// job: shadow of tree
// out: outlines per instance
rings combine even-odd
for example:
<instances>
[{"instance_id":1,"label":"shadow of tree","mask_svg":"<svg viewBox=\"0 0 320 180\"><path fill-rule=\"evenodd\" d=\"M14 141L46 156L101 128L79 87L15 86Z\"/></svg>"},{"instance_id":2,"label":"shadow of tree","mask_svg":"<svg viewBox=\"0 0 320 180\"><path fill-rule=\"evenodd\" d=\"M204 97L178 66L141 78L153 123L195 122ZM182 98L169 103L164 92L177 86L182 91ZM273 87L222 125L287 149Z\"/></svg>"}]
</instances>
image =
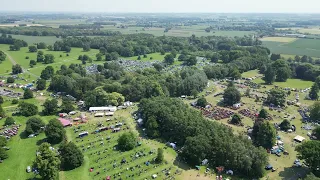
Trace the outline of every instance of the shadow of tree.
<instances>
[{"instance_id":1,"label":"shadow of tree","mask_svg":"<svg viewBox=\"0 0 320 180\"><path fill-rule=\"evenodd\" d=\"M305 177L306 175L309 171L310 170L306 167L288 167L284 168L284 170L279 172L279 176L280 176L282 180L297 180L297 179Z\"/></svg>"},{"instance_id":2,"label":"shadow of tree","mask_svg":"<svg viewBox=\"0 0 320 180\"><path fill-rule=\"evenodd\" d=\"M41 139L36 142L36 145L40 146L42 143L47 142L47 139L45 138L43 139Z\"/></svg>"},{"instance_id":3,"label":"shadow of tree","mask_svg":"<svg viewBox=\"0 0 320 180\"><path fill-rule=\"evenodd\" d=\"M22 131L19 135L19 136L21 139L25 139L29 137L28 136L26 132L24 131Z\"/></svg>"}]
</instances>

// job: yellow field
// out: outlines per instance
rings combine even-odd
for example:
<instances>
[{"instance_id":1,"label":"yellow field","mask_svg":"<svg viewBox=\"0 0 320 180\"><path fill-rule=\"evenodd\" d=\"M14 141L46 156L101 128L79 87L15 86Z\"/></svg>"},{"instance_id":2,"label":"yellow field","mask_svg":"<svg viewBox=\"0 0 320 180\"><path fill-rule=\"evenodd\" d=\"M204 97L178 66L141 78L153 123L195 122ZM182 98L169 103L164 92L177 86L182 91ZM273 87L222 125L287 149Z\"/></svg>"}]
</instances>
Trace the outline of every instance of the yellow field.
<instances>
[{"instance_id":1,"label":"yellow field","mask_svg":"<svg viewBox=\"0 0 320 180\"><path fill-rule=\"evenodd\" d=\"M265 37L259 40L263 41L267 41L280 42L287 43L292 42L296 40L297 40L297 38L283 37Z\"/></svg>"},{"instance_id":2,"label":"yellow field","mask_svg":"<svg viewBox=\"0 0 320 180\"><path fill-rule=\"evenodd\" d=\"M303 33L316 34L320 34L320 29L315 27L314 28L306 29L302 28L304 29L299 29L298 32Z\"/></svg>"}]
</instances>

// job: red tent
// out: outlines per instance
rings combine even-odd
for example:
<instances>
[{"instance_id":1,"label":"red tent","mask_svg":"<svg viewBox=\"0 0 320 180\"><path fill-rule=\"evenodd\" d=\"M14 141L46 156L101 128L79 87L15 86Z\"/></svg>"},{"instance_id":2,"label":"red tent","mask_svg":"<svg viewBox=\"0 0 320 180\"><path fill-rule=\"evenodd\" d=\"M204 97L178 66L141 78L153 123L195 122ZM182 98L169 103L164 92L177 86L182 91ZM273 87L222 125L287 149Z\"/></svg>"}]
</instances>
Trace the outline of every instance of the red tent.
<instances>
[{"instance_id":1,"label":"red tent","mask_svg":"<svg viewBox=\"0 0 320 180\"><path fill-rule=\"evenodd\" d=\"M69 120L62 118L57 119L59 120L64 127L69 126L73 125L72 124Z\"/></svg>"}]
</instances>

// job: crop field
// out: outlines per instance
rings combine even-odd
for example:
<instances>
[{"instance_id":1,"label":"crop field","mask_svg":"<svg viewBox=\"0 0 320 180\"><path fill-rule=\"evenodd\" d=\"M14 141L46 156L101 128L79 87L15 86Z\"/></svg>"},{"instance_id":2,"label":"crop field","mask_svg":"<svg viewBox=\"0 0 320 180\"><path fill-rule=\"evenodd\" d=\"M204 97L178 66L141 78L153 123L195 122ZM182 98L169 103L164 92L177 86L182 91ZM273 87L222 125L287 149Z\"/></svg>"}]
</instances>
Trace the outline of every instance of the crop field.
<instances>
[{"instance_id":1,"label":"crop field","mask_svg":"<svg viewBox=\"0 0 320 180\"><path fill-rule=\"evenodd\" d=\"M286 43L277 42L267 41L263 41L263 45L271 50L272 53L281 54L286 54L303 56L304 55L315 57L320 57L320 40L312 39L299 39L297 40L292 42Z\"/></svg>"},{"instance_id":2,"label":"crop field","mask_svg":"<svg viewBox=\"0 0 320 180\"><path fill-rule=\"evenodd\" d=\"M297 38L283 37L265 37L259 40L264 41L280 42L287 43L292 42L296 40L297 40Z\"/></svg>"},{"instance_id":3,"label":"crop field","mask_svg":"<svg viewBox=\"0 0 320 180\"><path fill-rule=\"evenodd\" d=\"M39 24L44 25L50 27L57 28L61 25L71 25L82 24L86 24L85 20L79 19L59 19L57 20L53 19L51 20L37 20L36 23Z\"/></svg>"}]
</instances>

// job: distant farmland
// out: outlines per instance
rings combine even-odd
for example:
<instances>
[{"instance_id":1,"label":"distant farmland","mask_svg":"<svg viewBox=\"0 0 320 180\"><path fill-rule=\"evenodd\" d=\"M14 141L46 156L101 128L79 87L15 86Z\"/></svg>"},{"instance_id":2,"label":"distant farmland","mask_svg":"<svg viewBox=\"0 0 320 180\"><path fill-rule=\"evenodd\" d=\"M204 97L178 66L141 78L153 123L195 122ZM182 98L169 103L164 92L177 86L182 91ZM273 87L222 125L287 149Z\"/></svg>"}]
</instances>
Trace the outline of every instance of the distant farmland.
<instances>
[{"instance_id":1,"label":"distant farmland","mask_svg":"<svg viewBox=\"0 0 320 180\"><path fill-rule=\"evenodd\" d=\"M314 39L297 39L297 40L290 42L263 41L263 45L271 50L272 53L282 54L295 55L301 55L299 56L305 55L315 57L320 57L320 40Z\"/></svg>"},{"instance_id":2,"label":"distant farmland","mask_svg":"<svg viewBox=\"0 0 320 180\"><path fill-rule=\"evenodd\" d=\"M30 45L36 43L43 42L47 44L48 45L53 45L56 41L60 40L60 39L54 36L34 36L18 35L12 35L13 38L20 39L25 41Z\"/></svg>"}]
</instances>

